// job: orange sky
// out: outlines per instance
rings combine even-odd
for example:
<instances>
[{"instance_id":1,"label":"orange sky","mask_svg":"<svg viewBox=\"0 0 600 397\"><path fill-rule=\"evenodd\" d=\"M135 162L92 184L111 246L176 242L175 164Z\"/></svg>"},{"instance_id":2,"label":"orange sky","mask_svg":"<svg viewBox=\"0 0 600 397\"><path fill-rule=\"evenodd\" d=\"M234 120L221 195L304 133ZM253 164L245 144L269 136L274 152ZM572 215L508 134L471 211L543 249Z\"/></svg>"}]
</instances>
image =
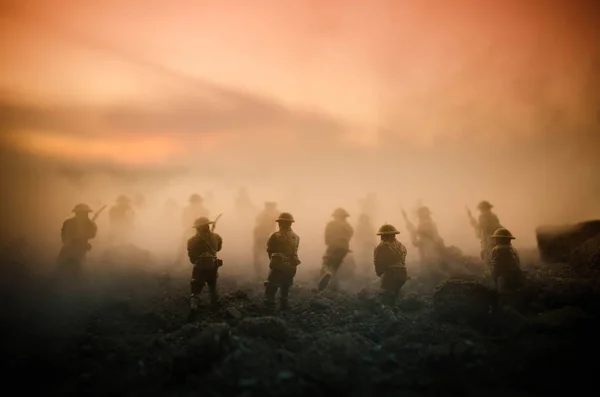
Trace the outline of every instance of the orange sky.
<instances>
[{"instance_id":1,"label":"orange sky","mask_svg":"<svg viewBox=\"0 0 600 397\"><path fill-rule=\"evenodd\" d=\"M0 66L0 90L7 113L30 112L28 117L16 117L6 128L30 141L32 132L47 134L46 141L33 145L20 142L17 147L47 155L56 150L64 156L88 156L126 162L126 150L108 149L110 145L126 145L132 134L157 135L168 144L157 146L155 137L140 141L136 161L160 161L221 143L232 150L260 141L289 146L303 139L311 140L327 131L340 145L374 147L381 143L381 128L412 142L431 143L444 137L454 139L466 135L485 140L510 126L510 138L539 134L536 100L563 110L569 123L575 125L588 123L585 105L591 100L584 95L593 55L597 57L595 11L585 1L432 1L356 0L302 1L298 0L160 1L156 0L102 1L28 0L2 6L0 49L6 56Z\"/></svg>"},{"instance_id":2,"label":"orange sky","mask_svg":"<svg viewBox=\"0 0 600 397\"><path fill-rule=\"evenodd\" d=\"M600 28L597 1L571 0L194 0L5 0L0 3L0 147L3 162L0 173L14 181L12 190L3 191L3 220L26 208L31 227L56 224L76 201L110 200L124 189L138 189L129 178L109 178L87 190L69 163L95 170L106 168L111 176L128 167L163 181L166 191L159 191L158 182L145 187L150 192L183 200L197 186L225 193L244 184L258 200L290 198L306 205L299 217L315 213L321 223L337 204L356 210L356 198L372 190L387 200L389 218L399 219L398 208L422 199L434 209L442 228L459 239L477 244L465 222L464 206L485 198L493 201L513 232L533 240L533 227L543 221L559 222L585 219L600 215L600 185L596 174L600 166ZM42 181L40 169L51 170L52 161L66 167L68 176L58 182L54 173ZM185 182L168 182L171 170L194 169ZM2 226L12 233L15 226L26 228L22 219Z\"/></svg>"}]
</instances>

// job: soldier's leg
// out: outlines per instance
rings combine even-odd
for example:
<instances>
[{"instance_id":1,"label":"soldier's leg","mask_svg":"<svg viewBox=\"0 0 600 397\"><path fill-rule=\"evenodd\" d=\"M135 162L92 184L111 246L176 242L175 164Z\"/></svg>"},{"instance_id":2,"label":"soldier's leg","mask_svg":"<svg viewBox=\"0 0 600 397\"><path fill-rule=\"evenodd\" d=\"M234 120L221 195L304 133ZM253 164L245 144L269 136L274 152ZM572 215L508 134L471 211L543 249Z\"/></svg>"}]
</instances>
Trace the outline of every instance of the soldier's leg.
<instances>
[{"instance_id":1,"label":"soldier's leg","mask_svg":"<svg viewBox=\"0 0 600 397\"><path fill-rule=\"evenodd\" d=\"M406 269L400 269L395 276L393 281L392 298L391 296L392 304L394 304L398 298L400 294L401 289L406 282L408 277L407 278L407 274Z\"/></svg>"},{"instance_id":2,"label":"soldier's leg","mask_svg":"<svg viewBox=\"0 0 600 397\"><path fill-rule=\"evenodd\" d=\"M393 304L394 298L394 291L395 287L394 285L394 281L389 273L385 272L381 277L381 282L379 295L379 299L382 304L388 306Z\"/></svg>"},{"instance_id":3,"label":"soldier's leg","mask_svg":"<svg viewBox=\"0 0 600 397\"><path fill-rule=\"evenodd\" d=\"M212 306L213 305L217 305L218 303L218 286L217 284L218 274L216 270L212 271L210 271L206 278L210 296Z\"/></svg>"},{"instance_id":4,"label":"soldier's leg","mask_svg":"<svg viewBox=\"0 0 600 397\"><path fill-rule=\"evenodd\" d=\"M328 247L324 257L323 258L323 262L321 270L321 278L319 282L318 288L319 292L325 290L336 273L343 260L343 258L337 250Z\"/></svg>"},{"instance_id":5,"label":"soldier's leg","mask_svg":"<svg viewBox=\"0 0 600 397\"><path fill-rule=\"evenodd\" d=\"M260 250L258 246L255 245L253 249L253 265L255 273L256 276L262 278L263 272L263 268L261 259L261 255L264 255L264 249Z\"/></svg>"},{"instance_id":6,"label":"soldier's leg","mask_svg":"<svg viewBox=\"0 0 600 397\"><path fill-rule=\"evenodd\" d=\"M294 278L296 274L296 267L291 267L286 269L285 273L282 277L280 291L280 308L285 311L288 307L288 303L289 291L293 283Z\"/></svg>"},{"instance_id":7,"label":"soldier's leg","mask_svg":"<svg viewBox=\"0 0 600 397\"><path fill-rule=\"evenodd\" d=\"M192 275L190 282L191 291L190 298L190 309L194 310L198 309L200 301L200 294L202 291L204 285L204 281L201 274L199 267L195 265L193 268Z\"/></svg>"},{"instance_id":8,"label":"soldier's leg","mask_svg":"<svg viewBox=\"0 0 600 397\"><path fill-rule=\"evenodd\" d=\"M330 287L333 291L337 291L339 287L339 281L338 272L346 256L346 252L339 252L331 258L331 262L332 276L330 282Z\"/></svg>"},{"instance_id":9,"label":"soldier's leg","mask_svg":"<svg viewBox=\"0 0 600 397\"><path fill-rule=\"evenodd\" d=\"M270 270L267 280L264 284L265 288L265 294L264 299L265 305L269 308L274 307L275 303L275 296L279 287L279 278L276 270Z\"/></svg>"},{"instance_id":10,"label":"soldier's leg","mask_svg":"<svg viewBox=\"0 0 600 397\"><path fill-rule=\"evenodd\" d=\"M288 302L289 292L291 285L290 285L286 283L281 285L279 298L280 300L280 309L285 311L288 307Z\"/></svg>"}]
</instances>

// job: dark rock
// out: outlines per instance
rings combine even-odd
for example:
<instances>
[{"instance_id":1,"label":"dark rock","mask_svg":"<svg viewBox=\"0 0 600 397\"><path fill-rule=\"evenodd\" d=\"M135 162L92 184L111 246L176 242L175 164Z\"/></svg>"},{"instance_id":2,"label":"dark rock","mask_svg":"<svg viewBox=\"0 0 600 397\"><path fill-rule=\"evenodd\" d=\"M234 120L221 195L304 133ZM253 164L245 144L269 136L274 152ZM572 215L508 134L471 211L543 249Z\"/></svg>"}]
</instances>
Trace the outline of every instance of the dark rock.
<instances>
[{"instance_id":1,"label":"dark rock","mask_svg":"<svg viewBox=\"0 0 600 397\"><path fill-rule=\"evenodd\" d=\"M238 323L237 330L241 333L248 336L277 340L278 341L284 341L288 336L288 329L286 323L281 318L270 316L264 317L251 317L245 318Z\"/></svg>"},{"instance_id":2,"label":"dark rock","mask_svg":"<svg viewBox=\"0 0 600 397\"><path fill-rule=\"evenodd\" d=\"M229 317L233 319L240 319L243 317L242 313L235 308L232 307L225 310L228 316Z\"/></svg>"},{"instance_id":3,"label":"dark rock","mask_svg":"<svg viewBox=\"0 0 600 397\"><path fill-rule=\"evenodd\" d=\"M479 319L486 316L494 305L496 301L496 293L490 288L476 281L454 280L448 280L440 284L433 293L433 307L437 315L441 318L448 321L459 321L467 322Z\"/></svg>"}]
</instances>

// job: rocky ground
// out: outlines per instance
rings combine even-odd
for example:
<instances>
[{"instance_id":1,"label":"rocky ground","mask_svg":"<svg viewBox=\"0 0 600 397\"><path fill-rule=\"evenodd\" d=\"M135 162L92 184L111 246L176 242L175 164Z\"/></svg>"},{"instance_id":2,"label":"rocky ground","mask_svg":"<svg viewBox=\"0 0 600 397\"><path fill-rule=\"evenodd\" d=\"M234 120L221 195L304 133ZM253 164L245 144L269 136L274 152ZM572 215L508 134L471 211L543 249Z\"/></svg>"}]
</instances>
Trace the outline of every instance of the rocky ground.
<instances>
[{"instance_id":1,"label":"rocky ground","mask_svg":"<svg viewBox=\"0 0 600 397\"><path fill-rule=\"evenodd\" d=\"M532 262L527 265L531 285L498 314L489 313L489 290L473 276L451 281L437 288L414 273L392 314L382 311L375 298L375 284L365 281L366 287L358 292L327 292L316 296L313 283L299 281L292 291L290 311L270 313L263 311L261 283L221 277L221 300L219 308L203 307L196 321L188 321L187 298L189 281L185 275L171 275L139 270L103 272L90 276L78 286L46 276L19 275L12 283L4 283L2 356L8 368L5 389L12 384L21 392L42 392L46 395L84 394L90 396L120 395L133 396L168 395L311 396L438 395L484 396L509 395L513 396L550 395L562 390L573 392L593 389L598 344L600 292L598 284L573 274L563 266L535 267Z\"/></svg>"}]
</instances>

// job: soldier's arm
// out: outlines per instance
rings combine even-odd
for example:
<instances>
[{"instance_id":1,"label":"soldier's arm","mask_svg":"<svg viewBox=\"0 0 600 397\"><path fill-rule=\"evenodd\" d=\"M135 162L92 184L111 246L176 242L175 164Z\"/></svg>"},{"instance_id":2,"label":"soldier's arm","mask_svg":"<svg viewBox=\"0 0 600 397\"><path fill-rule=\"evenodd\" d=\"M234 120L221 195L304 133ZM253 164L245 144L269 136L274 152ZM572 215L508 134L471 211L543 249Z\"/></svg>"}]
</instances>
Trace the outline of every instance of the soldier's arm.
<instances>
[{"instance_id":1,"label":"soldier's arm","mask_svg":"<svg viewBox=\"0 0 600 397\"><path fill-rule=\"evenodd\" d=\"M91 221L90 230L90 235L88 236L91 240L92 239L96 237L98 228L96 223L93 221Z\"/></svg>"},{"instance_id":2,"label":"soldier's arm","mask_svg":"<svg viewBox=\"0 0 600 397\"><path fill-rule=\"evenodd\" d=\"M326 225L324 237L325 245L329 246L330 245L333 238L332 234L334 234L335 230L334 231L335 225L331 222L330 222Z\"/></svg>"},{"instance_id":3,"label":"soldier's arm","mask_svg":"<svg viewBox=\"0 0 600 397\"><path fill-rule=\"evenodd\" d=\"M68 243L67 232L67 221L64 221L61 230L61 240L63 244L67 244Z\"/></svg>"},{"instance_id":4,"label":"soldier's arm","mask_svg":"<svg viewBox=\"0 0 600 397\"><path fill-rule=\"evenodd\" d=\"M297 263L299 264L302 262L299 260L298 253L297 255L298 251L300 242L300 237L296 235L296 256L298 259Z\"/></svg>"},{"instance_id":5,"label":"soldier's arm","mask_svg":"<svg viewBox=\"0 0 600 397\"><path fill-rule=\"evenodd\" d=\"M497 266L499 264L500 254L500 249L496 246L491 250L490 257L490 266L493 267Z\"/></svg>"},{"instance_id":6,"label":"soldier's arm","mask_svg":"<svg viewBox=\"0 0 600 397\"><path fill-rule=\"evenodd\" d=\"M194 264L199 254L195 251L197 251L197 246L196 242L194 238L190 238L187 242L187 250L189 259L192 264Z\"/></svg>"},{"instance_id":7,"label":"soldier's arm","mask_svg":"<svg viewBox=\"0 0 600 397\"><path fill-rule=\"evenodd\" d=\"M270 259L272 254L276 252L276 233L272 233L267 242L267 246L266 249L269 259Z\"/></svg>"},{"instance_id":8,"label":"soldier's arm","mask_svg":"<svg viewBox=\"0 0 600 397\"><path fill-rule=\"evenodd\" d=\"M374 253L374 263L375 271L379 277L384 271L387 264L388 265L392 259L393 253L389 247L385 244L380 244L375 248Z\"/></svg>"},{"instance_id":9,"label":"soldier's arm","mask_svg":"<svg viewBox=\"0 0 600 397\"><path fill-rule=\"evenodd\" d=\"M216 245L215 250L216 252L220 252L222 248L223 242L223 241L222 237L218 234L216 234Z\"/></svg>"},{"instance_id":10,"label":"soldier's arm","mask_svg":"<svg viewBox=\"0 0 600 397\"><path fill-rule=\"evenodd\" d=\"M521 263L520 262L520 257L517 251L513 248L512 251L515 258L516 263L520 268Z\"/></svg>"}]
</instances>

